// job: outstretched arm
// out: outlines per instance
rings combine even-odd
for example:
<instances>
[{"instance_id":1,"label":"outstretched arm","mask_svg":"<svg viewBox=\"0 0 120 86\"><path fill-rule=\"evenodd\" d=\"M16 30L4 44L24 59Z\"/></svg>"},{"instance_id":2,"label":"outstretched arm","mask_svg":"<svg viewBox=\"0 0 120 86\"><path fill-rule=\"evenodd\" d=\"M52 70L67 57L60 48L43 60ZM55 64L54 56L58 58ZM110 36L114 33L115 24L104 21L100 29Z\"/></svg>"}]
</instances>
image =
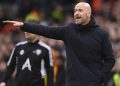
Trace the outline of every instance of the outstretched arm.
<instances>
[{"instance_id":1,"label":"outstretched arm","mask_svg":"<svg viewBox=\"0 0 120 86\"><path fill-rule=\"evenodd\" d=\"M21 27L22 32L23 31L32 33L44 36L50 38L61 40L65 39L64 38L66 28L64 25L63 27L61 26L62 27L58 26L60 27L55 26L57 27L53 26L44 26L39 24L29 23L24 23L23 27Z\"/></svg>"},{"instance_id":2,"label":"outstretched arm","mask_svg":"<svg viewBox=\"0 0 120 86\"><path fill-rule=\"evenodd\" d=\"M4 23L10 23L14 25L15 26L20 27L22 31L28 32L40 35L50 38L61 40L64 40L64 36L66 32L66 29L69 27L65 26L60 26L62 27L58 26L59 27L55 26L57 27L44 26L39 24L27 23L20 22L16 21L4 21Z\"/></svg>"}]
</instances>

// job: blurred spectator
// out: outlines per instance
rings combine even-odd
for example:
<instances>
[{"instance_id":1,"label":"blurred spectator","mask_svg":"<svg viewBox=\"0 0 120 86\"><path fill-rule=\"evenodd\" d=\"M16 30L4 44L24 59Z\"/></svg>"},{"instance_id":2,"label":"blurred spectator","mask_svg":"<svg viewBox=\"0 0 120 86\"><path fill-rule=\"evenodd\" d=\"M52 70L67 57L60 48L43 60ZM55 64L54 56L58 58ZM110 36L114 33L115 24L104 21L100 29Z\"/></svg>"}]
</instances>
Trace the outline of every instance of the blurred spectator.
<instances>
[{"instance_id":1,"label":"blurred spectator","mask_svg":"<svg viewBox=\"0 0 120 86\"><path fill-rule=\"evenodd\" d=\"M34 9L35 9L39 10L41 6L40 1L41 0L18 0L17 5L18 3L18 17L23 18L25 18L26 15Z\"/></svg>"},{"instance_id":2,"label":"blurred spectator","mask_svg":"<svg viewBox=\"0 0 120 86\"><path fill-rule=\"evenodd\" d=\"M0 4L0 31L3 29L1 28L5 25L1 22L7 19L7 15L6 17L4 9Z\"/></svg>"},{"instance_id":3,"label":"blurred spectator","mask_svg":"<svg viewBox=\"0 0 120 86\"><path fill-rule=\"evenodd\" d=\"M64 16L63 7L60 5L56 5L56 6L52 13L52 16L56 22L61 23L59 22L63 22L64 18Z\"/></svg>"},{"instance_id":4,"label":"blurred spectator","mask_svg":"<svg viewBox=\"0 0 120 86\"><path fill-rule=\"evenodd\" d=\"M63 54L60 54L56 61L57 68L56 71L56 77L55 86L65 86L66 84L66 78L65 65L65 58L61 55Z\"/></svg>"}]
</instances>

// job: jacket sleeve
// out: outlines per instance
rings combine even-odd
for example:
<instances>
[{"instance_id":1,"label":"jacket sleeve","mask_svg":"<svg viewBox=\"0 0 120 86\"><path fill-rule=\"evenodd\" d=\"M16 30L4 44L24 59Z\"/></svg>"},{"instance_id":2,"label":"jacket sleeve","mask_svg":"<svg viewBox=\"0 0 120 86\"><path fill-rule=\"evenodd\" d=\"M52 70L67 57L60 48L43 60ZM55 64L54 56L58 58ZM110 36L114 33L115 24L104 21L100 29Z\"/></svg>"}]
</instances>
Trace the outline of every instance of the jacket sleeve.
<instances>
[{"instance_id":1,"label":"jacket sleeve","mask_svg":"<svg viewBox=\"0 0 120 86\"><path fill-rule=\"evenodd\" d=\"M7 67L5 71L4 72L3 76L1 80L1 82L5 82L5 84L8 80L8 78L9 80L15 68L16 62L16 55L15 51L16 53L16 49L15 47L12 51L11 55L7 64Z\"/></svg>"},{"instance_id":2,"label":"jacket sleeve","mask_svg":"<svg viewBox=\"0 0 120 86\"><path fill-rule=\"evenodd\" d=\"M46 57L44 59L45 67L47 75L47 86L53 86L53 63L51 50L52 49L48 50L48 53L46 53Z\"/></svg>"},{"instance_id":3,"label":"jacket sleeve","mask_svg":"<svg viewBox=\"0 0 120 86\"><path fill-rule=\"evenodd\" d=\"M102 78L103 76L104 83L106 83L107 77L109 74L111 70L115 63L115 59L113 55L113 52L110 40L108 33L106 32L104 35L102 43L102 49L103 61L102 74Z\"/></svg>"},{"instance_id":4,"label":"jacket sleeve","mask_svg":"<svg viewBox=\"0 0 120 86\"><path fill-rule=\"evenodd\" d=\"M63 40L64 38L64 36L66 31L65 31L67 27L67 25L65 26L60 26L62 27L58 26L59 27L55 26L57 27L51 26L44 26L39 24L29 23L24 23L24 24L21 28L22 31L33 33L39 35L45 36L46 37L55 39L59 40Z\"/></svg>"}]
</instances>

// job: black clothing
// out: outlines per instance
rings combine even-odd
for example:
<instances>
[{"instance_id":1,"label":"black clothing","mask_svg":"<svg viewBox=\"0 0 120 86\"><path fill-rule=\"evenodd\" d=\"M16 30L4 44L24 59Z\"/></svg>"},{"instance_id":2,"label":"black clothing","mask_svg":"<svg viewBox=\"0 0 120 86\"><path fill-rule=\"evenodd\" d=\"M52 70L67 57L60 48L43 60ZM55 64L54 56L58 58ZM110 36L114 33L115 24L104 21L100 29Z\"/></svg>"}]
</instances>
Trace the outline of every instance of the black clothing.
<instances>
[{"instance_id":1,"label":"black clothing","mask_svg":"<svg viewBox=\"0 0 120 86\"><path fill-rule=\"evenodd\" d=\"M40 73L41 67L41 61L43 58L45 66L45 67L48 77L49 85L47 86L53 86L53 79L52 75L53 77L52 66L54 65L50 64L51 53L49 52L51 52L50 47L45 44L42 42L37 41L33 43L26 41L22 42L21 42L17 44L13 50L10 58L7 64L7 69L4 76L2 80L2 82L7 82L8 78L9 79L13 72L15 68L15 65L17 70L16 77L16 81L15 79L16 85L17 86L44 86L44 82L42 78L41 71Z\"/></svg>"},{"instance_id":2,"label":"black clothing","mask_svg":"<svg viewBox=\"0 0 120 86\"><path fill-rule=\"evenodd\" d=\"M23 27L21 27L21 30L24 31L33 33L44 36L50 38L61 40L63 40L65 44L67 56L67 65L66 69L67 75L67 86L101 86L99 85L103 83L100 81L104 79L104 82L108 73L109 73L115 62L114 57L113 59L113 54L111 45L108 34L101 28L92 21L89 24L84 26L85 25L70 24L65 26L59 27L54 27L44 26L36 24L25 23Z\"/></svg>"}]
</instances>

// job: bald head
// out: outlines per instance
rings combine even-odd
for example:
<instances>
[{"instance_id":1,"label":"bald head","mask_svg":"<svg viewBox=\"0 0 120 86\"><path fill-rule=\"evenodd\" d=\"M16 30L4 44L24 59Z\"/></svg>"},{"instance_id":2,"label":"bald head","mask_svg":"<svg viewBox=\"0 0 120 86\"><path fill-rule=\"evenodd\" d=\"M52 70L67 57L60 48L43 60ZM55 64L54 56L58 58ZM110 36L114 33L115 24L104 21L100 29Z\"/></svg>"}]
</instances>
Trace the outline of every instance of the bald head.
<instances>
[{"instance_id":1,"label":"bald head","mask_svg":"<svg viewBox=\"0 0 120 86\"><path fill-rule=\"evenodd\" d=\"M84 2L80 2L76 4L74 10L74 17L77 24L82 24L83 25L87 24L90 20L91 16L91 7L88 3Z\"/></svg>"},{"instance_id":2,"label":"bald head","mask_svg":"<svg viewBox=\"0 0 120 86\"><path fill-rule=\"evenodd\" d=\"M84 10L86 10L87 13L91 15L91 7L88 3L84 2L78 2L80 3L76 4L75 8L80 8Z\"/></svg>"}]
</instances>

